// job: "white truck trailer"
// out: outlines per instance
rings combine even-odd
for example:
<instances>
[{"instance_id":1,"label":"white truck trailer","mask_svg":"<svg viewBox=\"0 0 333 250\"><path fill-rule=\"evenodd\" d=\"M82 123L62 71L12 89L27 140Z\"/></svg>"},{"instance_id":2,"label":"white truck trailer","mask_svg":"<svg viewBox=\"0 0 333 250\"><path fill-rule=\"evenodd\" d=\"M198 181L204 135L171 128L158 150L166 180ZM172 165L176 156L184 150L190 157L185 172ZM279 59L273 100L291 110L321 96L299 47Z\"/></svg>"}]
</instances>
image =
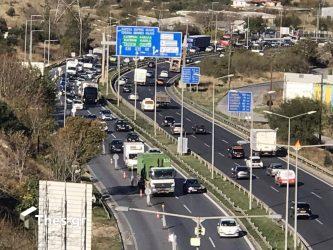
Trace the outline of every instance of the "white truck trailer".
<instances>
[{"instance_id":1,"label":"white truck trailer","mask_svg":"<svg viewBox=\"0 0 333 250\"><path fill-rule=\"evenodd\" d=\"M277 149L277 138L276 134L277 134L276 130L268 129L252 129L250 133L250 141L252 145L252 150L254 154L275 156Z\"/></svg>"},{"instance_id":2,"label":"white truck trailer","mask_svg":"<svg viewBox=\"0 0 333 250\"><path fill-rule=\"evenodd\" d=\"M138 168L137 167L137 160L138 154L143 153L144 153L144 143L142 142L124 142L123 154L123 158L126 166L127 166L129 170Z\"/></svg>"}]
</instances>

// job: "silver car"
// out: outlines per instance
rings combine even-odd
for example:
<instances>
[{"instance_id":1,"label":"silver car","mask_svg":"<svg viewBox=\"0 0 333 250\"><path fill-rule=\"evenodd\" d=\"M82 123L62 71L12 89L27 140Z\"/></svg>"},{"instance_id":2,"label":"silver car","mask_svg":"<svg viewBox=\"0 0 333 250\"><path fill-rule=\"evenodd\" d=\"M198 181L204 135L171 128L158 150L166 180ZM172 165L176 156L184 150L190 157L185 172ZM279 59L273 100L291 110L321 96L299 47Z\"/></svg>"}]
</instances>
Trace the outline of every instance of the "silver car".
<instances>
[{"instance_id":1,"label":"silver car","mask_svg":"<svg viewBox=\"0 0 333 250\"><path fill-rule=\"evenodd\" d=\"M246 166L237 166L231 169L232 173L232 177L236 178L237 179L249 179L250 177L249 168Z\"/></svg>"}]
</instances>

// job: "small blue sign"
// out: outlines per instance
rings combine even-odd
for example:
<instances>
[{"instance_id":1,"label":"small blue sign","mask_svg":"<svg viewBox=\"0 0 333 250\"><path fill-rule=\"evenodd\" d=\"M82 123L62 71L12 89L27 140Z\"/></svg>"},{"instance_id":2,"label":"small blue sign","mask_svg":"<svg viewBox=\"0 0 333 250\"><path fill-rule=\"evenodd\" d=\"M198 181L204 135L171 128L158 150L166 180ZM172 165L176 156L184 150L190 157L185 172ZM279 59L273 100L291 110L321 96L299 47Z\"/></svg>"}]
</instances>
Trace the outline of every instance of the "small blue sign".
<instances>
[{"instance_id":1,"label":"small blue sign","mask_svg":"<svg viewBox=\"0 0 333 250\"><path fill-rule=\"evenodd\" d=\"M158 49L159 50L158 55L159 57L170 58L181 58L182 54L182 33L180 32L160 32L160 45Z\"/></svg>"},{"instance_id":2,"label":"small blue sign","mask_svg":"<svg viewBox=\"0 0 333 250\"><path fill-rule=\"evenodd\" d=\"M158 56L159 49L160 45L160 38L159 27L132 26L117 26L116 33L116 56L135 57L139 56L150 57L154 57Z\"/></svg>"},{"instance_id":3,"label":"small blue sign","mask_svg":"<svg viewBox=\"0 0 333 250\"><path fill-rule=\"evenodd\" d=\"M191 84L195 85L199 84L200 80L200 67L182 67L181 76L181 82L185 84Z\"/></svg>"},{"instance_id":4,"label":"small blue sign","mask_svg":"<svg viewBox=\"0 0 333 250\"><path fill-rule=\"evenodd\" d=\"M238 92L229 91L228 94L228 111L231 112L248 112L248 113L252 111L252 92L244 92L236 91Z\"/></svg>"}]
</instances>

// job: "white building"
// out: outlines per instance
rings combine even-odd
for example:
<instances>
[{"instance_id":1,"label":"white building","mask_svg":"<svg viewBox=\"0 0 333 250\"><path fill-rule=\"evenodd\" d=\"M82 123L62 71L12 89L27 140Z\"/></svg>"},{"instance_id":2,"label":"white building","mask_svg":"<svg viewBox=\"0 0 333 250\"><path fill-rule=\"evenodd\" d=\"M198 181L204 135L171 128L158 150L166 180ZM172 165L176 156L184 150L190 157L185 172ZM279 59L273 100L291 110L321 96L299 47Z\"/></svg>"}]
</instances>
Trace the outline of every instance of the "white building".
<instances>
[{"instance_id":1,"label":"white building","mask_svg":"<svg viewBox=\"0 0 333 250\"><path fill-rule=\"evenodd\" d=\"M249 5L249 3L245 0L233 0L232 3L232 7L237 8L241 8L250 6Z\"/></svg>"},{"instance_id":2,"label":"white building","mask_svg":"<svg viewBox=\"0 0 333 250\"><path fill-rule=\"evenodd\" d=\"M329 17L333 17L333 7L323 7L325 8L321 8L321 17L325 18Z\"/></svg>"}]
</instances>

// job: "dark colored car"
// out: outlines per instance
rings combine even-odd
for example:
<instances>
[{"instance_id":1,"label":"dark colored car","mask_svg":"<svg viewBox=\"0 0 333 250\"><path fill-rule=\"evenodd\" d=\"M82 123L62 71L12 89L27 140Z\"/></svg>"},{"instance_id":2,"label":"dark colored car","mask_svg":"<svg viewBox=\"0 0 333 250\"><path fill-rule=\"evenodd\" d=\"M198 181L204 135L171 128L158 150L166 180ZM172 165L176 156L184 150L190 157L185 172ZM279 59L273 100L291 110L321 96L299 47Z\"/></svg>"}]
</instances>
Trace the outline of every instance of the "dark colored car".
<instances>
[{"instance_id":1,"label":"dark colored car","mask_svg":"<svg viewBox=\"0 0 333 250\"><path fill-rule=\"evenodd\" d=\"M133 87L127 85L123 86L122 91L125 93L131 93L132 92L132 88Z\"/></svg>"},{"instance_id":2,"label":"dark colored car","mask_svg":"<svg viewBox=\"0 0 333 250\"><path fill-rule=\"evenodd\" d=\"M85 116L85 118L94 120L98 118L97 117L95 114L89 114Z\"/></svg>"},{"instance_id":3,"label":"dark colored car","mask_svg":"<svg viewBox=\"0 0 333 250\"><path fill-rule=\"evenodd\" d=\"M123 141L118 139L114 139L114 141L113 139L109 145L109 149L110 153L122 153L123 151Z\"/></svg>"},{"instance_id":4,"label":"dark colored car","mask_svg":"<svg viewBox=\"0 0 333 250\"><path fill-rule=\"evenodd\" d=\"M115 124L114 127L115 125L115 130L118 132L128 132L133 130L133 129L126 121L122 120L118 120L118 122L117 120Z\"/></svg>"},{"instance_id":5,"label":"dark colored car","mask_svg":"<svg viewBox=\"0 0 333 250\"><path fill-rule=\"evenodd\" d=\"M204 186L200 184L198 180L193 178L194 179L190 178L192 179L186 179L183 183L183 192L184 194L191 193L203 193L207 191L205 187Z\"/></svg>"},{"instance_id":6,"label":"dark colored car","mask_svg":"<svg viewBox=\"0 0 333 250\"><path fill-rule=\"evenodd\" d=\"M273 163L275 162L271 163L267 169L266 170L266 174L273 177L277 174L278 170L282 169L286 169L285 168L282 164L283 163Z\"/></svg>"},{"instance_id":7,"label":"dark colored car","mask_svg":"<svg viewBox=\"0 0 333 250\"><path fill-rule=\"evenodd\" d=\"M165 116L163 122L162 121L162 126L171 126L175 123L175 119L171 116Z\"/></svg>"},{"instance_id":8,"label":"dark colored car","mask_svg":"<svg viewBox=\"0 0 333 250\"><path fill-rule=\"evenodd\" d=\"M207 133L206 129L204 125L196 125L192 127L193 133L196 134L207 134Z\"/></svg>"},{"instance_id":9,"label":"dark colored car","mask_svg":"<svg viewBox=\"0 0 333 250\"><path fill-rule=\"evenodd\" d=\"M130 132L130 134L129 132L126 138L126 141L129 142L139 142L141 141L138 134L134 132Z\"/></svg>"},{"instance_id":10,"label":"dark colored car","mask_svg":"<svg viewBox=\"0 0 333 250\"><path fill-rule=\"evenodd\" d=\"M250 175L249 168L246 166L237 166L231 169L232 175L233 178L240 179L249 179Z\"/></svg>"},{"instance_id":11,"label":"dark colored car","mask_svg":"<svg viewBox=\"0 0 333 250\"><path fill-rule=\"evenodd\" d=\"M244 158L245 154L244 149L241 145L234 145L236 146L232 146L228 148L228 156L231 158Z\"/></svg>"},{"instance_id":12,"label":"dark colored car","mask_svg":"<svg viewBox=\"0 0 333 250\"><path fill-rule=\"evenodd\" d=\"M309 204L305 202L297 202L297 218L303 218L310 219L312 216L312 212ZM293 202L292 201L291 208L291 216L294 216L295 203Z\"/></svg>"},{"instance_id":13,"label":"dark colored car","mask_svg":"<svg viewBox=\"0 0 333 250\"><path fill-rule=\"evenodd\" d=\"M154 68L155 66L155 62L151 61L149 62L148 63L148 67L150 68Z\"/></svg>"}]
</instances>

